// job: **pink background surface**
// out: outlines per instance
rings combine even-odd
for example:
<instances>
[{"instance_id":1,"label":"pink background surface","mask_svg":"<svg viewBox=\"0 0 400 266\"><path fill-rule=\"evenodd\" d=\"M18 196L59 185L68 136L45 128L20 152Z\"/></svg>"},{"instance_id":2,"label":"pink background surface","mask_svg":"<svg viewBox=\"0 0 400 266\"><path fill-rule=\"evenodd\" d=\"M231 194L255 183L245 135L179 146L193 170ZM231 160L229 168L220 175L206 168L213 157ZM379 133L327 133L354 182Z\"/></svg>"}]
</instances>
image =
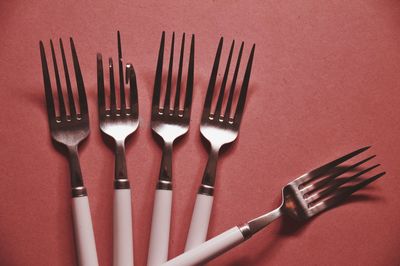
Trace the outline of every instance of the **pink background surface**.
<instances>
[{"instance_id":1,"label":"pink background surface","mask_svg":"<svg viewBox=\"0 0 400 266\"><path fill-rule=\"evenodd\" d=\"M108 56L116 54L116 30L122 30L124 57L134 63L138 78L140 109L140 128L128 145L128 171L133 189L135 256L136 265L145 265L155 184L161 157L161 150L152 137L149 126L150 106L156 59L161 31L196 33L195 88L190 132L176 147L173 160L174 192L170 258L182 252L195 196L208 155L200 140L199 124L203 101L219 36L224 36L227 44L233 39L245 41L248 49L253 42L257 45L248 99L239 139L221 158L218 169L216 196L209 236L215 235L279 205L281 187L304 172L362 146L374 145L368 154L378 154L376 161L381 163L387 175L360 194L369 195L368 200L355 200L324 214L302 226L278 221L246 243L217 259L209 265L400 265L399 188L400 116L398 110L400 103L400 1L202 1L159 1L39 1L0 1L0 73L1 139L0 168L2 175L0 189L0 265L72 265L76 264L73 240L68 165L66 160L51 144L46 114L38 41L58 38L74 37L84 77L90 108L91 135L80 150L82 169L89 194L100 265L112 265L112 204L113 152L103 144L97 121L95 55L99 51Z\"/></svg>"}]
</instances>

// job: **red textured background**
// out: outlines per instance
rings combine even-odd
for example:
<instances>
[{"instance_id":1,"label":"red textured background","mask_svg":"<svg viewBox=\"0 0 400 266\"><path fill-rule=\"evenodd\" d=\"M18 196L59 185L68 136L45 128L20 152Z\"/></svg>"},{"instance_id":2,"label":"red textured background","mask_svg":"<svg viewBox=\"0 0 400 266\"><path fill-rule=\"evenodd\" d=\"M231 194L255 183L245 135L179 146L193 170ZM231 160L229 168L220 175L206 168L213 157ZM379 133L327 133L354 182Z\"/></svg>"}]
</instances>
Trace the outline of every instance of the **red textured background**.
<instances>
[{"instance_id":1,"label":"red textured background","mask_svg":"<svg viewBox=\"0 0 400 266\"><path fill-rule=\"evenodd\" d=\"M68 167L66 159L53 148L49 134L45 107L38 41L58 38L74 37L85 81L90 107L91 135L80 150L82 169L89 194L100 265L112 265L112 202L113 154L103 143L97 125L95 54L100 50L104 56L116 55L116 29L122 32L125 58L133 62L138 75L141 126L127 148L129 174L133 188L135 256L136 265L145 265L155 184L162 152L153 139L149 129L150 105L156 59L161 32L196 33L195 89L190 133L176 146L173 165L175 187L174 194L170 258L182 252L195 196L208 155L200 140L199 127L200 114L215 51L220 35L229 42L234 39L257 45L248 99L239 139L221 158L218 171L215 203L209 235L212 236L277 206L280 200L280 188L295 177L321 164L362 146L374 145L368 154L377 154L376 162L380 162L387 175L361 194L370 195L328 212L300 227L278 221L246 243L217 259L211 265L400 265L400 232L399 165L400 143L400 2L395 0L315 1L146 1L5 1L0 2L0 117L1 121L0 182L0 265L72 265L76 264L73 241Z\"/></svg>"}]
</instances>

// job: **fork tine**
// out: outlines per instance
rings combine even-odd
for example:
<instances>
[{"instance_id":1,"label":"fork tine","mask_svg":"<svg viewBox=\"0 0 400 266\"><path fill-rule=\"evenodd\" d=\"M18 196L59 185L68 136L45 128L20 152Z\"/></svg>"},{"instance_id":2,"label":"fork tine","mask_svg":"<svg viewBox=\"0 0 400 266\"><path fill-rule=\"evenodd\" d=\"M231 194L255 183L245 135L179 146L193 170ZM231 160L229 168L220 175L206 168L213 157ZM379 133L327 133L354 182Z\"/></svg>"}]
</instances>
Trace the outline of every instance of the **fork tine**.
<instances>
[{"instance_id":1,"label":"fork tine","mask_svg":"<svg viewBox=\"0 0 400 266\"><path fill-rule=\"evenodd\" d=\"M51 85L48 67L43 43L41 40L39 43L41 56L42 68L44 83L46 100L47 110L47 111L50 123L51 122L55 121L55 112L54 103Z\"/></svg>"},{"instance_id":2,"label":"fork tine","mask_svg":"<svg viewBox=\"0 0 400 266\"><path fill-rule=\"evenodd\" d=\"M385 172L381 172L381 173L375 175L369 178L362 181L355 185L342 188L339 188L333 196L329 198L318 203L310 208L310 211L314 211L319 212L332 207L342 202L347 199L350 195L366 186L386 174Z\"/></svg>"},{"instance_id":3,"label":"fork tine","mask_svg":"<svg viewBox=\"0 0 400 266\"><path fill-rule=\"evenodd\" d=\"M119 74L120 92L120 105L121 113L126 110L125 95L124 80L123 67L122 50L120 32L118 31L117 30L118 48L118 56L119 70Z\"/></svg>"},{"instance_id":4,"label":"fork tine","mask_svg":"<svg viewBox=\"0 0 400 266\"><path fill-rule=\"evenodd\" d=\"M98 91L98 106L99 114L100 116L104 116L105 112L105 101L104 76L103 65L102 56L99 52L97 55L97 71Z\"/></svg>"},{"instance_id":5,"label":"fork tine","mask_svg":"<svg viewBox=\"0 0 400 266\"><path fill-rule=\"evenodd\" d=\"M164 109L163 107L164 113L168 114L170 110L170 99L171 91L172 75L173 63L174 45L175 34L173 31L171 46L170 56L168 72L167 80L167 84L164 102Z\"/></svg>"},{"instance_id":6,"label":"fork tine","mask_svg":"<svg viewBox=\"0 0 400 266\"><path fill-rule=\"evenodd\" d=\"M244 42L242 42L240 48L234 74L228 98L224 116L227 120L225 121L228 121L230 117L230 113L233 100L234 93L237 79L238 74L240 66L241 59L244 45Z\"/></svg>"},{"instance_id":7,"label":"fork tine","mask_svg":"<svg viewBox=\"0 0 400 266\"><path fill-rule=\"evenodd\" d=\"M189 116L190 114L191 107L192 103L193 87L194 79L194 60L195 42L195 38L194 34L192 34L190 50L189 61L188 68L188 72L186 88L185 101L184 106L184 110L185 116Z\"/></svg>"},{"instance_id":8,"label":"fork tine","mask_svg":"<svg viewBox=\"0 0 400 266\"><path fill-rule=\"evenodd\" d=\"M86 96L83 79L79 63L75 46L72 38L70 38L70 42L73 60L74 67L78 91L79 99L81 114L83 115L87 115L88 113L88 108Z\"/></svg>"},{"instance_id":9,"label":"fork tine","mask_svg":"<svg viewBox=\"0 0 400 266\"><path fill-rule=\"evenodd\" d=\"M340 180L335 180L329 183L329 184L325 190L319 191L315 193L310 196L305 198L308 203L309 201L311 205L312 204L317 201L318 201L327 196L328 196L334 192L340 187L346 183L350 182L372 170L380 166L380 164L376 164L357 173L349 177L344 178Z\"/></svg>"},{"instance_id":10,"label":"fork tine","mask_svg":"<svg viewBox=\"0 0 400 266\"><path fill-rule=\"evenodd\" d=\"M154 85L152 103L152 108L153 112L157 112L158 114L159 108L160 96L160 92L162 83L162 79L163 61L164 52L165 38L165 32L163 31L160 45L157 63L156 73Z\"/></svg>"},{"instance_id":11,"label":"fork tine","mask_svg":"<svg viewBox=\"0 0 400 266\"><path fill-rule=\"evenodd\" d=\"M61 120L66 120L66 110L63 96L60 79L57 62L53 44L53 43L51 39L50 42L52 57L55 75L57 90L59 103L60 115Z\"/></svg>"},{"instance_id":12,"label":"fork tine","mask_svg":"<svg viewBox=\"0 0 400 266\"><path fill-rule=\"evenodd\" d=\"M111 115L115 115L116 113L116 98L115 87L114 72L113 61L111 57L109 59L109 67L110 85L110 111Z\"/></svg>"},{"instance_id":13,"label":"fork tine","mask_svg":"<svg viewBox=\"0 0 400 266\"><path fill-rule=\"evenodd\" d=\"M203 118L209 116L213 97L218 70L221 54L223 43L223 37L221 37L219 43L217 51L214 62L210 79L205 99L205 101L203 109L203 115L202 113Z\"/></svg>"},{"instance_id":14,"label":"fork tine","mask_svg":"<svg viewBox=\"0 0 400 266\"><path fill-rule=\"evenodd\" d=\"M185 37L185 33L183 33L181 44L180 57L179 61L178 74L177 80L175 97L174 104L174 113L177 114L179 113L179 105L180 97L181 85L182 71L183 59L184 53Z\"/></svg>"},{"instance_id":15,"label":"fork tine","mask_svg":"<svg viewBox=\"0 0 400 266\"><path fill-rule=\"evenodd\" d=\"M214 117L218 120L221 113L222 104L223 102L225 89L229 73L229 70L233 52L234 48L235 41L233 39L231 46L224 74L222 83L221 84L219 96L217 102L216 108L214 113Z\"/></svg>"},{"instance_id":16,"label":"fork tine","mask_svg":"<svg viewBox=\"0 0 400 266\"><path fill-rule=\"evenodd\" d=\"M62 56L63 66L64 70L64 74L67 88L68 99L70 111L71 118L75 118L76 116L76 109L75 105L74 100L71 83L68 68L65 53L62 40L60 37L59 42L60 48Z\"/></svg>"},{"instance_id":17,"label":"fork tine","mask_svg":"<svg viewBox=\"0 0 400 266\"><path fill-rule=\"evenodd\" d=\"M328 171L329 170L350 159L359 154L369 149L372 146L369 146L356 150L337 159L311 171L303 175L295 180L293 181L299 184L303 184L309 181L317 178Z\"/></svg>"},{"instance_id":18,"label":"fork tine","mask_svg":"<svg viewBox=\"0 0 400 266\"><path fill-rule=\"evenodd\" d=\"M234 117L234 124L238 127L239 127L243 113L244 108L245 104L248 87L249 83L252 66L254 56L255 48L255 44L253 44L250 55L248 61L243 81L238 101L235 114Z\"/></svg>"},{"instance_id":19,"label":"fork tine","mask_svg":"<svg viewBox=\"0 0 400 266\"><path fill-rule=\"evenodd\" d=\"M318 189L319 189L330 182L334 179L349 171L350 171L370 160L376 157L376 154L354 164L344 168L337 172L332 174L315 183L313 183L309 185L304 185L304 183L300 186L299 187L300 191L306 196L305 194L309 194Z\"/></svg>"},{"instance_id":20,"label":"fork tine","mask_svg":"<svg viewBox=\"0 0 400 266\"><path fill-rule=\"evenodd\" d=\"M130 91L130 109L131 109L130 113L133 115L138 115L138 99L137 84L135 71L132 64L127 64L127 73L129 73Z\"/></svg>"}]
</instances>

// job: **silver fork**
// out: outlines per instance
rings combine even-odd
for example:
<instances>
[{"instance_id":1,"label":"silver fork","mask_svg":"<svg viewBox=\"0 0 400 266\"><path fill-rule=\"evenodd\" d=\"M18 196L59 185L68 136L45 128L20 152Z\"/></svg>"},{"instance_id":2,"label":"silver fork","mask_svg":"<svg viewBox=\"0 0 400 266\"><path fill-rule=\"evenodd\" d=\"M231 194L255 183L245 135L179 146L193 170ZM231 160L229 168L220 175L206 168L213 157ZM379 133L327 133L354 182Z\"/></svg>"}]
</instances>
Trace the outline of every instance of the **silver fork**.
<instances>
[{"instance_id":1,"label":"silver fork","mask_svg":"<svg viewBox=\"0 0 400 266\"><path fill-rule=\"evenodd\" d=\"M98 105L100 128L103 133L113 139L115 146L115 165L113 222L113 266L133 266L134 262L133 251L132 218L131 193L129 179L128 181L125 151L125 141L128 136L135 132L139 125L138 112L138 98L136 78L132 64L126 64L126 83L130 83L129 107L127 107L125 94L122 52L120 34L119 30L117 34L118 44L118 61L119 75L120 97L120 107L117 108L115 88L113 59L109 57L110 93L110 108L106 108L105 98L104 79L102 56L99 52L97 55L98 97Z\"/></svg>"},{"instance_id":2,"label":"silver fork","mask_svg":"<svg viewBox=\"0 0 400 266\"><path fill-rule=\"evenodd\" d=\"M180 108L180 95L184 52L185 38L185 33L182 38L179 63L175 97L173 109L170 104L172 80L173 59L175 36L173 32L172 39L167 80L163 109L159 107L160 103L160 95L162 84L162 77L163 61L165 38L165 32L163 32L158 57L152 104L151 125L153 131L162 139L163 143L162 157L158 183L156 189L153 213L148 258L147 264L150 266L158 266L167 260L168 252L172 200L172 149L174 141L185 134L189 128L191 105L192 101L194 70L194 46L195 42L194 35L192 35L191 41L185 99L182 111Z\"/></svg>"},{"instance_id":3,"label":"silver fork","mask_svg":"<svg viewBox=\"0 0 400 266\"><path fill-rule=\"evenodd\" d=\"M71 175L72 199L72 207L76 247L79 265L98 265L98 261L91 217L87 192L83 182L78 153L78 145L89 135L89 127L88 108L83 79L74 43L70 37L70 43L79 99L80 113L77 113L65 54L63 46L62 40L59 41L68 96L69 110L69 114L67 114L61 84L53 42L50 41L59 105L59 115L56 114L48 66L44 46L42 41L40 41L40 48L46 100L49 125L52 139L57 143L62 145L68 152L68 158Z\"/></svg>"},{"instance_id":4,"label":"silver fork","mask_svg":"<svg viewBox=\"0 0 400 266\"><path fill-rule=\"evenodd\" d=\"M284 215L300 221L307 220L328 209L333 207L347 199L351 194L360 189L384 175L386 172L381 172L368 178L362 178L365 174L381 165L377 164L360 170L361 166L376 156L371 156L358 162L348 166L344 165L338 168L338 166L370 148L366 147L348 154L301 176L285 186L282 191L282 204L276 209L239 226L236 226L213 238L193 249L171 260L163 265L166 266L186 266L199 265L205 263L229 250L243 242L281 216Z\"/></svg>"},{"instance_id":5,"label":"silver fork","mask_svg":"<svg viewBox=\"0 0 400 266\"><path fill-rule=\"evenodd\" d=\"M235 113L231 119L231 112L234 95L244 44L243 41L241 44L233 76L224 115L221 113L224 96L225 88L227 84L229 70L234 48L234 41L232 42L216 106L215 111L211 112L211 107L223 43L223 38L221 38L218 47L207 92L206 96L201 120L200 131L203 137L208 140L210 147L208 161L204 173L201 185L197 195L185 248L186 251L202 243L206 240L209 222L211 214L213 202L213 196L216 172L218 156L221 147L232 142L237 138L241 121L243 114L250 77L255 48L255 43L252 47L245 72Z\"/></svg>"}]
</instances>

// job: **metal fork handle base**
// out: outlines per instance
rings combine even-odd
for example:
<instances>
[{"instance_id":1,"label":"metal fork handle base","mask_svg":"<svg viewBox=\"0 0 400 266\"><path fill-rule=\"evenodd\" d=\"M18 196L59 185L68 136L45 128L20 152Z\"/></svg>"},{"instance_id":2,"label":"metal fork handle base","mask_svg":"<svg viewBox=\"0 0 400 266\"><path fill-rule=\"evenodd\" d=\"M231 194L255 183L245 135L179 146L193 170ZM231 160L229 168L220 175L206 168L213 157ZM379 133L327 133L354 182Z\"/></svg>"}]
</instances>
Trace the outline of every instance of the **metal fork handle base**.
<instances>
[{"instance_id":1,"label":"metal fork handle base","mask_svg":"<svg viewBox=\"0 0 400 266\"><path fill-rule=\"evenodd\" d=\"M172 190L172 183L171 181L163 180L159 180L156 187L157 190Z\"/></svg>"},{"instance_id":2,"label":"metal fork handle base","mask_svg":"<svg viewBox=\"0 0 400 266\"><path fill-rule=\"evenodd\" d=\"M119 189L130 189L130 183L128 179L115 179L114 182L114 189L118 190Z\"/></svg>"},{"instance_id":3,"label":"metal fork handle base","mask_svg":"<svg viewBox=\"0 0 400 266\"><path fill-rule=\"evenodd\" d=\"M72 197L74 198L78 197L82 197L87 196L87 191L85 187L83 186L79 187L76 187L72 188Z\"/></svg>"},{"instance_id":4,"label":"metal fork handle base","mask_svg":"<svg viewBox=\"0 0 400 266\"><path fill-rule=\"evenodd\" d=\"M213 196L214 192L214 187L209 185L201 184L199 189L198 194L201 194L209 196Z\"/></svg>"}]
</instances>

